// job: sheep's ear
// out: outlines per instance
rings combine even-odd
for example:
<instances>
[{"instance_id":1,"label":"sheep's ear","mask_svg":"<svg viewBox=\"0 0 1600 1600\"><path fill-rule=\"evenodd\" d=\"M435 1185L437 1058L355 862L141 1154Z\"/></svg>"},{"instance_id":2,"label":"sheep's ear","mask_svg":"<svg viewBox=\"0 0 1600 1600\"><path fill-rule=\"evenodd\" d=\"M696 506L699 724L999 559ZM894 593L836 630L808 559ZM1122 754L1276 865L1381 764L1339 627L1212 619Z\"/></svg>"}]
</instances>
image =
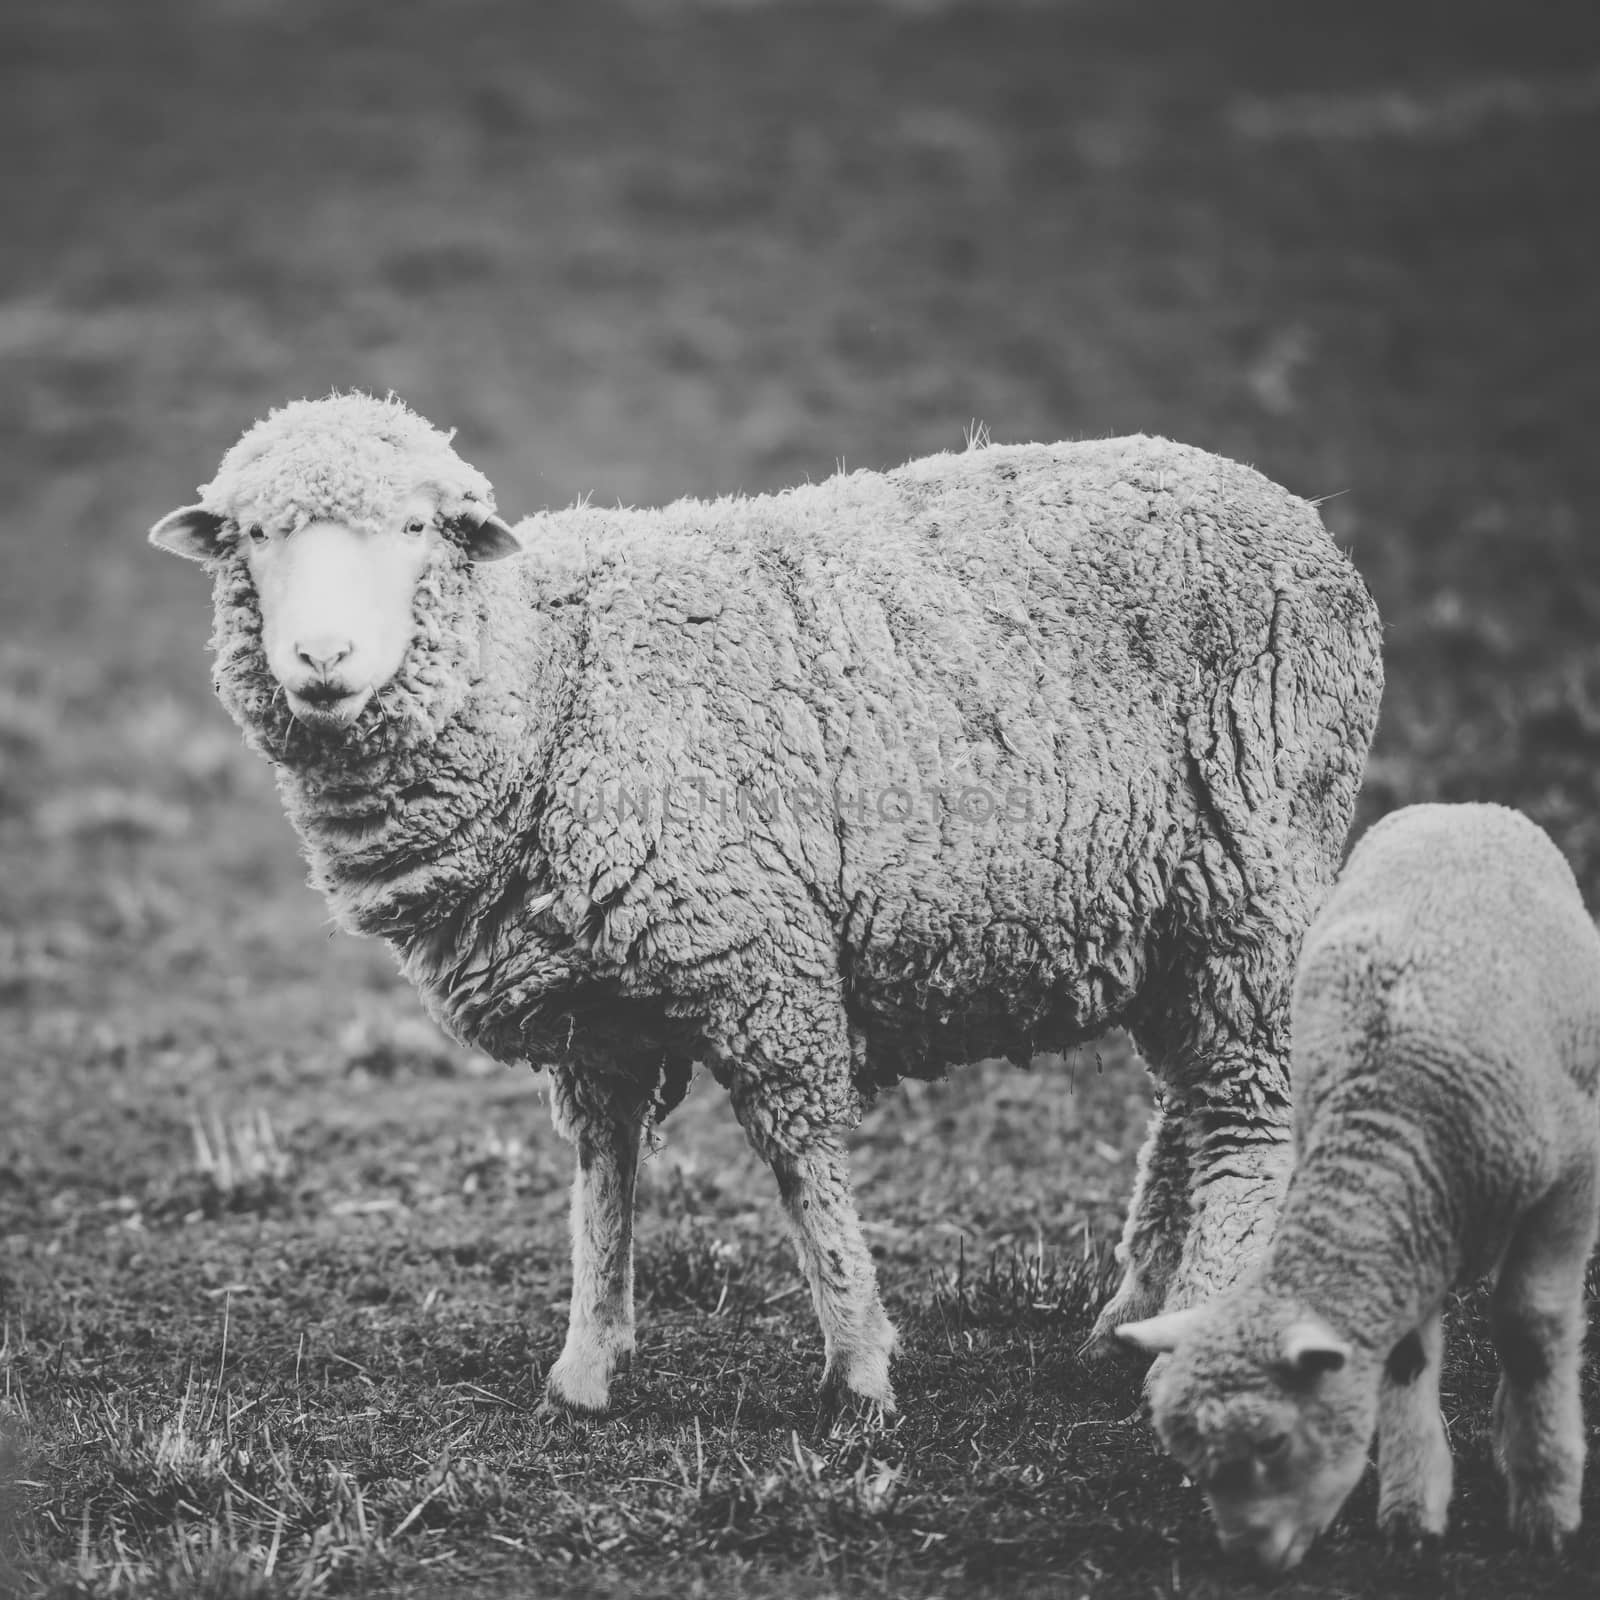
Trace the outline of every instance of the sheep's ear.
<instances>
[{"instance_id":1,"label":"sheep's ear","mask_svg":"<svg viewBox=\"0 0 1600 1600\"><path fill-rule=\"evenodd\" d=\"M473 562L486 562L499 560L522 553L524 547L521 540L511 526L492 512L473 506L453 520L453 530Z\"/></svg>"},{"instance_id":2,"label":"sheep's ear","mask_svg":"<svg viewBox=\"0 0 1600 1600\"><path fill-rule=\"evenodd\" d=\"M1114 1330L1119 1339L1149 1354L1159 1354L1173 1351L1196 1331L1204 1317L1204 1307L1194 1306L1119 1326Z\"/></svg>"},{"instance_id":3,"label":"sheep's ear","mask_svg":"<svg viewBox=\"0 0 1600 1600\"><path fill-rule=\"evenodd\" d=\"M215 559L223 553L224 545L221 538L225 518L200 506L196 505L178 509L161 518L151 529L148 536L152 545L184 558L203 562Z\"/></svg>"},{"instance_id":4,"label":"sheep's ear","mask_svg":"<svg viewBox=\"0 0 1600 1600\"><path fill-rule=\"evenodd\" d=\"M1290 1325L1284 1332L1282 1343L1282 1363L1295 1377L1309 1379L1342 1369L1352 1354L1350 1345L1319 1318L1307 1316Z\"/></svg>"}]
</instances>

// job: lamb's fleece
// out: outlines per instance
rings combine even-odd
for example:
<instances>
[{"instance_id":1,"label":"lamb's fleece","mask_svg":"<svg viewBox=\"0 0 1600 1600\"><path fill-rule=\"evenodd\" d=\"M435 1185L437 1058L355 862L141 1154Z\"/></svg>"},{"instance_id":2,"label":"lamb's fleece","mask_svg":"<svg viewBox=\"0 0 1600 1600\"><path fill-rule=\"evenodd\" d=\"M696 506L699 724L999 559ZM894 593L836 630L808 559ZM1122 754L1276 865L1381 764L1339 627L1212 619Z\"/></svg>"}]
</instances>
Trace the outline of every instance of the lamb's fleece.
<instances>
[{"instance_id":1,"label":"lamb's fleece","mask_svg":"<svg viewBox=\"0 0 1600 1600\"><path fill-rule=\"evenodd\" d=\"M1230 1281L1287 1176L1287 992L1294 948L1334 873L1382 692L1378 617L1365 587L1309 505L1245 467L1159 438L980 448L766 495L635 510L582 506L523 521L524 558L476 567L455 549L423 578L407 664L345 734L294 726L260 648L260 616L242 554L227 544L215 563L218 691L257 749L278 764L281 791L320 885L345 928L386 938L441 1023L496 1058L553 1066L558 1123L578 1145L573 1325L550 1389L572 1406L604 1408L612 1373L632 1348L630 1207L641 1123L677 1103L696 1059L710 1063L754 1144L771 1163L826 1336L828 1386L888 1406L892 1341L850 1195L841 1137L880 1085L984 1056L1062 1050L1117 1023L1130 1027L1164 1085L1124 1239L1127 1278L1105 1326ZM286 408L245 436L203 495L227 523L373 515L420 477L452 504L490 504L484 480L399 404L350 395Z\"/></svg>"},{"instance_id":2,"label":"lamb's fleece","mask_svg":"<svg viewBox=\"0 0 1600 1600\"><path fill-rule=\"evenodd\" d=\"M1380 1523L1406 1537L1443 1533L1451 1490L1451 1457L1438 1405L1442 1306L1450 1291L1494 1270L1493 1328L1503 1370L1494 1410L1495 1450L1508 1481L1511 1527L1533 1546L1555 1546L1578 1525L1584 1439L1579 1393L1584 1275L1600 1208L1600 940L1561 852L1532 821L1496 805L1421 805L1388 816L1364 837L1304 943L1293 998L1296 1165L1275 1237L1256 1274L1213 1303L1126 1330L1147 1349L1175 1349L1152 1386L1154 1422L1166 1445L1209 1494L1225 1539L1250 1547L1272 1568L1292 1565L1351 1492L1377 1431Z\"/></svg>"}]
</instances>

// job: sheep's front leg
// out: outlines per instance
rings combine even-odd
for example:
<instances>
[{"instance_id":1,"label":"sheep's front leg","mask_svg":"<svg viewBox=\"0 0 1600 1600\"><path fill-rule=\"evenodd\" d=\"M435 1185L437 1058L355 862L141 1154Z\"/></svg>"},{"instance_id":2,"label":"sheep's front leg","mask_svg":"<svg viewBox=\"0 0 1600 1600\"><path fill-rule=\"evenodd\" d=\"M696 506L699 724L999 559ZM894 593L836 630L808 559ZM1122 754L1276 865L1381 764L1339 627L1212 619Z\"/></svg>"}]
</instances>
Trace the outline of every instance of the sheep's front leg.
<instances>
[{"instance_id":1,"label":"sheep's front leg","mask_svg":"<svg viewBox=\"0 0 1600 1600\"><path fill-rule=\"evenodd\" d=\"M1508 1252L1492 1301L1492 1327L1503 1370L1492 1414L1496 1455L1507 1481L1512 1532L1534 1549L1557 1550L1581 1522L1580 1496L1585 1450L1580 1393L1581 1348L1585 1323L1583 1283L1586 1262L1595 1242L1597 1174L1592 1170L1563 1185L1523 1220Z\"/></svg>"},{"instance_id":2,"label":"sheep's front leg","mask_svg":"<svg viewBox=\"0 0 1600 1600\"><path fill-rule=\"evenodd\" d=\"M554 1102L557 1130L576 1145L578 1164L571 1205L573 1283L569 1327L564 1349L547 1377L547 1395L552 1402L583 1413L601 1413L609 1406L611 1379L630 1364L634 1346L632 1239L635 1183L643 1116L642 1108L612 1099L562 1077L557 1082Z\"/></svg>"},{"instance_id":3,"label":"sheep's front leg","mask_svg":"<svg viewBox=\"0 0 1600 1600\"><path fill-rule=\"evenodd\" d=\"M1158 1097L1146 1138L1140 1152L1132 1199L1116 1255L1124 1274L1115 1294L1100 1313L1083 1350L1098 1357L1125 1350L1114 1334L1119 1324L1142 1320L1161 1312L1180 1259L1189 1222L1189 1158L1184 1117L1165 1095Z\"/></svg>"},{"instance_id":4,"label":"sheep's front leg","mask_svg":"<svg viewBox=\"0 0 1600 1600\"><path fill-rule=\"evenodd\" d=\"M825 1364L820 1403L824 1410L834 1410L852 1398L892 1414L895 1406L888 1368L898 1337L879 1300L874 1264L863 1236L851 1190L846 1157L839 1135L831 1131L775 1132L762 1107L735 1099L736 1110L750 1140L775 1173L787 1226L807 1281L824 1338Z\"/></svg>"},{"instance_id":5,"label":"sheep's front leg","mask_svg":"<svg viewBox=\"0 0 1600 1600\"><path fill-rule=\"evenodd\" d=\"M1391 1351L1382 1382L1378 1423L1379 1527L1396 1543L1409 1543L1444 1534L1453 1484L1452 1459L1439 1402L1443 1341L1441 1314L1437 1312Z\"/></svg>"}]
</instances>

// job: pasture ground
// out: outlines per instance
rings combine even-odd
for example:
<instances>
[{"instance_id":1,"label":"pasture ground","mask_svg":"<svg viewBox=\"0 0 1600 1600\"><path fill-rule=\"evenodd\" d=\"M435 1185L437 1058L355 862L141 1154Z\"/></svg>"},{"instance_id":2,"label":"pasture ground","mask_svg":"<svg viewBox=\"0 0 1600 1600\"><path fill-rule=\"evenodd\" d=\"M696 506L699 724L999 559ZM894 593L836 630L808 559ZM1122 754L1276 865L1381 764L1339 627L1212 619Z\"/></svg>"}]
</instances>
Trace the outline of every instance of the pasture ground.
<instances>
[{"instance_id":1,"label":"pasture ground","mask_svg":"<svg viewBox=\"0 0 1600 1600\"><path fill-rule=\"evenodd\" d=\"M1003 440L1153 430L1238 455L1313 498L1366 573L1387 619L1389 688L1361 820L1417 798L1493 797L1528 808L1600 893L1600 275L1595 269L1600 50L1589 5L1347 0L1289 9L1259 0L990 0L990 4L508 0L398 7L313 0L12 0L0 28L0 1220L0 1423L6 1438L0 1587L22 1596L423 1594L1212 1596L1257 1592L1216 1555L1201 1505L1149 1438L1132 1374L1086 1371L1074 1354L1100 1296L1149 1096L1120 1042L1022 1074L990 1064L884 1097L855 1140L859 1196L903 1341L900 1420L882 1434L816 1424L819 1337L776 1225L771 1187L705 1083L668 1125L641 1184L641 1359L604 1425L546 1419L535 1402L564 1325L567 1173L532 1074L488 1067L432 1036L380 948L330 935L270 786L208 693L204 578L146 551L142 536L267 404L341 385L400 390L496 479L503 508L760 488L956 445L974 418ZM1457 1315L1446 1392L1459 1492L1443 1552L1387 1557L1374 1537L1371 1483L1281 1596L1590 1594L1600 1553L1600 1471L1566 1560L1533 1562L1507 1549L1485 1428L1494 1369L1475 1297Z\"/></svg>"}]
</instances>

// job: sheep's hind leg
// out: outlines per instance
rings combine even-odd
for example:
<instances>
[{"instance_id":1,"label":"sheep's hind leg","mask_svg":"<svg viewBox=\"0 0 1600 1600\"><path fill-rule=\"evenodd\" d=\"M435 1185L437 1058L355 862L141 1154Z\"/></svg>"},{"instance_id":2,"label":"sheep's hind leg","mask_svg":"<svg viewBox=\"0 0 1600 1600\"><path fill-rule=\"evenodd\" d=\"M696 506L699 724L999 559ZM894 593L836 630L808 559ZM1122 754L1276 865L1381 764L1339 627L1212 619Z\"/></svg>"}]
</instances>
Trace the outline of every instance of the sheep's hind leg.
<instances>
[{"instance_id":1,"label":"sheep's hind leg","mask_svg":"<svg viewBox=\"0 0 1600 1600\"><path fill-rule=\"evenodd\" d=\"M1280 926L1263 914L1225 933L1218 933L1147 999L1134 1031L1135 1040L1183 1111L1188 1159L1189 1223L1181 1255L1167 1292L1166 1310L1199 1303L1230 1287L1257 1258L1270 1239L1292 1164L1288 996L1294 953Z\"/></svg>"},{"instance_id":2,"label":"sheep's hind leg","mask_svg":"<svg viewBox=\"0 0 1600 1600\"><path fill-rule=\"evenodd\" d=\"M1120 1286L1099 1315L1082 1352L1097 1357L1123 1350L1114 1336L1118 1325L1154 1316L1162 1309L1180 1259L1189 1221L1187 1132L1181 1111L1167 1096L1159 1095L1139 1158L1132 1200L1116 1255L1124 1270Z\"/></svg>"},{"instance_id":3,"label":"sheep's hind leg","mask_svg":"<svg viewBox=\"0 0 1600 1600\"><path fill-rule=\"evenodd\" d=\"M1580 1363L1585 1321L1583 1278L1596 1235L1596 1174L1592 1169L1562 1185L1523 1219L1509 1250L1492 1298L1492 1326L1503 1369L1492 1412L1496 1457L1507 1480L1511 1530L1534 1549L1557 1551L1581 1521L1580 1496L1585 1450L1580 1391Z\"/></svg>"},{"instance_id":4,"label":"sheep's hind leg","mask_svg":"<svg viewBox=\"0 0 1600 1600\"><path fill-rule=\"evenodd\" d=\"M577 1146L578 1168L572 1195L571 1218L573 1284L569 1328L564 1348L547 1377L546 1390L550 1402L577 1412L599 1414L609 1407L611 1379L630 1365L635 1342L633 1310L633 1254L634 1191L645 1106L630 1097L610 1095L563 1073L557 1077L553 1099L557 1130Z\"/></svg>"},{"instance_id":5,"label":"sheep's hind leg","mask_svg":"<svg viewBox=\"0 0 1600 1600\"><path fill-rule=\"evenodd\" d=\"M1394 1544L1409 1544L1444 1535L1453 1483L1452 1459L1439 1402L1443 1339L1441 1314L1437 1312L1396 1346L1389 1358L1382 1381L1378 1423L1379 1527Z\"/></svg>"},{"instance_id":6,"label":"sheep's hind leg","mask_svg":"<svg viewBox=\"0 0 1600 1600\"><path fill-rule=\"evenodd\" d=\"M879 1298L874 1265L864 1239L851 1190L845 1151L837 1132L809 1130L797 1137L793 1130L776 1129L761 1105L735 1096L735 1109L751 1143L775 1172L788 1231L794 1243L824 1337L825 1367L819 1405L830 1412L852 1399L891 1414L896 1407L888 1369L898 1338Z\"/></svg>"}]
</instances>

